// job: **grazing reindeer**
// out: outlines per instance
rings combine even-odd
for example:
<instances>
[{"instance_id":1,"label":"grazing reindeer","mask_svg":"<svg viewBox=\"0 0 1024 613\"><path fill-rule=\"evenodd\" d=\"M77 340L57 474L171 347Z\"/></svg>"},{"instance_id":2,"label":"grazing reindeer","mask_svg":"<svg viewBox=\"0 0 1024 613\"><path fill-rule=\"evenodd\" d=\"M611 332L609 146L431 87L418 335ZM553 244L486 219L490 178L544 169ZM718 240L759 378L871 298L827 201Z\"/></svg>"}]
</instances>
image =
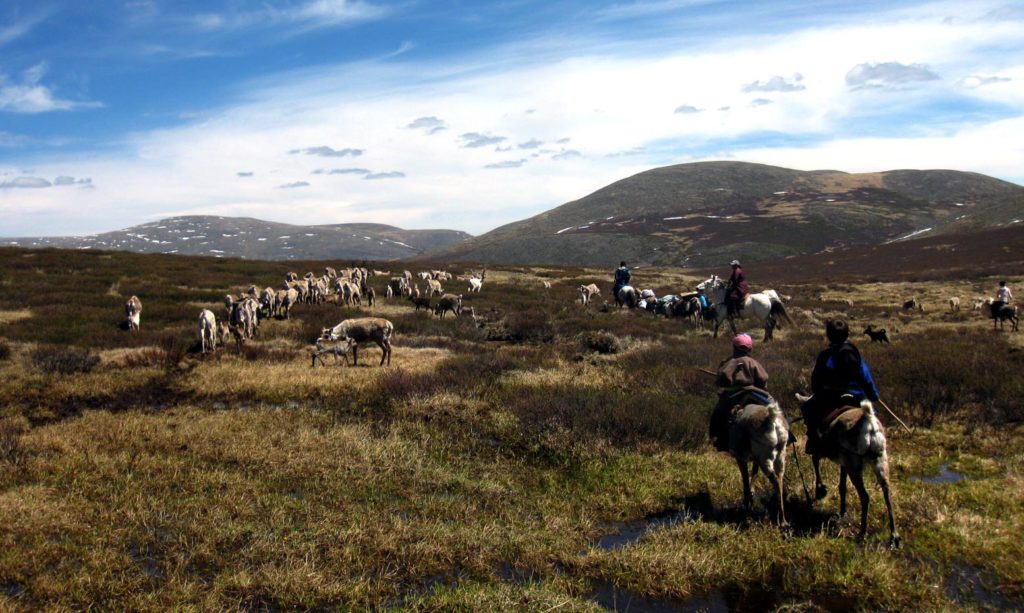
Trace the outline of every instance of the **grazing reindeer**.
<instances>
[{"instance_id":1,"label":"grazing reindeer","mask_svg":"<svg viewBox=\"0 0 1024 613\"><path fill-rule=\"evenodd\" d=\"M357 365L359 345L372 342L377 344L382 351L380 366L384 365L386 360L389 366L392 349L390 340L394 330L394 326L390 321L380 318L356 318L344 320L336 326L322 329L320 338L333 341L342 340L349 340L352 346L353 360L353 366Z\"/></svg>"},{"instance_id":2,"label":"grazing reindeer","mask_svg":"<svg viewBox=\"0 0 1024 613\"><path fill-rule=\"evenodd\" d=\"M896 528L889 484L889 470L884 429L875 415L871 401L865 400L858 406L844 406L834 411L825 422L824 434L812 459L814 469L816 494L819 499L825 497L826 489L820 480L820 461L823 456L836 462L840 468L839 492L840 496L840 516L844 516L846 511L847 478L852 481L860 499L861 509L861 521L858 539L863 539L866 534L869 498L863 479L863 469L866 463L871 466L882 491L887 509L890 534L890 548L898 548L901 540Z\"/></svg>"},{"instance_id":3,"label":"grazing reindeer","mask_svg":"<svg viewBox=\"0 0 1024 613\"><path fill-rule=\"evenodd\" d=\"M773 400L769 405L749 404L743 407L736 415L729 432L729 450L736 460L742 477L744 493L744 505L749 510L754 506L750 482L756 476L758 469L763 471L772 484L776 503L776 522L781 525L786 525L784 510L784 492L783 483L785 468L785 449L789 436L788 423L777 402ZM752 462L753 467L748 477L748 462Z\"/></svg>"},{"instance_id":4,"label":"grazing reindeer","mask_svg":"<svg viewBox=\"0 0 1024 613\"><path fill-rule=\"evenodd\" d=\"M351 339L346 339L346 343L340 343L330 346L325 346L323 337L316 339L316 347L312 352L312 359L311 368L315 367L318 360L321 364L326 367L323 356L325 354L333 354L336 365L340 356L342 358L346 366L348 366L347 360L347 356L354 343Z\"/></svg>"},{"instance_id":5,"label":"grazing reindeer","mask_svg":"<svg viewBox=\"0 0 1024 613\"><path fill-rule=\"evenodd\" d=\"M903 310L918 310L919 312L923 312L923 304L914 297L910 299L903 303Z\"/></svg>"},{"instance_id":6,"label":"grazing reindeer","mask_svg":"<svg viewBox=\"0 0 1024 613\"><path fill-rule=\"evenodd\" d=\"M201 349L203 354L216 349L216 328L217 324L214 313L207 309L203 309L200 314L198 320L198 327L201 340Z\"/></svg>"},{"instance_id":7,"label":"grazing reindeer","mask_svg":"<svg viewBox=\"0 0 1024 613\"><path fill-rule=\"evenodd\" d=\"M885 329L874 329L873 325L868 325L864 332L865 335L869 336L872 342L880 342L890 344L887 334Z\"/></svg>"},{"instance_id":8,"label":"grazing reindeer","mask_svg":"<svg viewBox=\"0 0 1024 613\"><path fill-rule=\"evenodd\" d=\"M431 299L428 297L421 297L414 295L409 297L410 302L412 302L415 306L415 310L418 311L422 307L429 312L431 309Z\"/></svg>"},{"instance_id":9,"label":"grazing reindeer","mask_svg":"<svg viewBox=\"0 0 1024 613\"><path fill-rule=\"evenodd\" d=\"M600 294L600 290L596 284L592 283L588 285L581 285L578 290L582 305L587 305L596 296Z\"/></svg>"}]
</instances>

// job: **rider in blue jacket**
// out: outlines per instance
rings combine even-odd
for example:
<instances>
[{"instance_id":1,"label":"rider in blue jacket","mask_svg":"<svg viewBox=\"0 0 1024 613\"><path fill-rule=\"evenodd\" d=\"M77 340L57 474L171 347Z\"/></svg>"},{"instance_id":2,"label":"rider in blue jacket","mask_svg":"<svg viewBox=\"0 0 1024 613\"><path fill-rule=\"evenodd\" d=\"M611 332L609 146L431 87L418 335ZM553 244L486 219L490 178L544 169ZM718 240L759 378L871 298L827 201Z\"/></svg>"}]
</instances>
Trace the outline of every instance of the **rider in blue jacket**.
<instances>
[{"instance_id":1,"label":"rider in blue jacket","mask_svg":"<svg viewBox=\"0 0 1024 613\"><path fill-rule=\"evenodd\" d=\"M814 455L820 441L822 422L834 410L845 405L855 406L865 399L875 402L879 400L879 392L868 367L856 347L848 341L849 330L845 321L838 319L826 322L826 334L830 345L818 355L811 377L812 398L801 407L808 432L807 453Z\"/></svg>"}]
</instances>

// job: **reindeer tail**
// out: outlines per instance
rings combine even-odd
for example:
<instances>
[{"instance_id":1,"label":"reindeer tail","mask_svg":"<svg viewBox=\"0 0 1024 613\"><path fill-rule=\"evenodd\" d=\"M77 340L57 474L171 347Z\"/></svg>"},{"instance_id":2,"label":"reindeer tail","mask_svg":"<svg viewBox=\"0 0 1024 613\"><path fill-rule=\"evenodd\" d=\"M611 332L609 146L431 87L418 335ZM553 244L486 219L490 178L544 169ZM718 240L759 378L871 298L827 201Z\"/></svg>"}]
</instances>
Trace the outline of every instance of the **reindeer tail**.
<instances>
[{"instance_id":1,"label":"reindeer tail","mask_svg":"<svg viewBox=\"0 0 1024 613\"><path fill-rule=\"evenodd\" d=\"M861 402L860 407L864 412L865 423L858 438L857 445L857 454L878 457L884 456L886 452L886 442L884 430L875 413L873 405L870 401L865 399Z\"/></svg>"},{"instance_id":2,"label":"reindeer tail","mask_svg":"<svg viewBox=\"0 0 1024 613\"><path fill-rule=\"evenodd\" d=\"M771 300L771 307L770 311L771 315L781 315L786 321L788 323L792 325L794 323L789 316L782 301L773 297Z\"/></svg>"}]
</instances>

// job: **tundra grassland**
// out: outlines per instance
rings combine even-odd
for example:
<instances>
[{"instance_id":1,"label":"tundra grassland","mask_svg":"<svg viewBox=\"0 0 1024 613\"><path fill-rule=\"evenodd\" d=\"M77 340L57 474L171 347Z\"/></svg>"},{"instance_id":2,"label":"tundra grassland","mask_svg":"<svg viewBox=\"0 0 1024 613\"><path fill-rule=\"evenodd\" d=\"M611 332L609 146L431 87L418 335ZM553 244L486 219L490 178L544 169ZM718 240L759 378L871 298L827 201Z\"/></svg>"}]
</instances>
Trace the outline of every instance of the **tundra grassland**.
<instances>
[{"instance_id":1,"label":"tundra grassland","mask_svg":"<svg viewBox=\"0 0 1024 613\"><path fill-rule=\"evenodd\" d=\"M852 490L848 517L837 518L836 467L822 463L830 495L811 505L800 478L812 479L806 456L790 454L786 474L788 531L772 525L765 508L769 489L763 477L755 481L756 509L744 511L739 473L732 459L707 445L706 428L716 389L699 368L712 368L731 352L728 333L716 338L686 321L602 305L609 296L611 271L489 266L482 293L468 294L465 281L446 281L445 290L464 294L464 317L441 320L403 300L383 298L385 278L375 277L378 306L296 305L289 320L265 320L255 340L200 355L196 318L203 307L223 317L223 295L249 287L280 286L286 273L346 266L351 262L265 262L119 253L0 250L0 609L485 610L998 610L1024 607L1024 410L1024 356L1016 333L994 331L992 322L971 310L971 297L991 293L994 279L859 283L814 279L781 287L791 319L767 345L755 329L755 355L771 373L770 389L791 417L799 414L792 394L806 390L814 356L824 346L822 320L846 316L889 406L914 428L906 433L885 415L901 550L889 551L881 494L870 475L869 537L855 540L859 506ZM391 367L377 367L378 348L362 348L359 366L310 366L312 341L320 329L352 315L386 316L395 326ZM680 294L700 280L684 270L634 270L636 286ZM121 330L124 300L134 294L143 300L141 331ZM586 309L578 303L577 286L597 281L603 293ZM888 330L892 345L871 344L860 332L868 323ZM923 301L924 312L899 308L912 295ZM771 286L750 269L754 291ZM959 295L962 310L950 312L946 299ZM399 275L401 263L374 264Z\"/></svg>"}]
</instances>

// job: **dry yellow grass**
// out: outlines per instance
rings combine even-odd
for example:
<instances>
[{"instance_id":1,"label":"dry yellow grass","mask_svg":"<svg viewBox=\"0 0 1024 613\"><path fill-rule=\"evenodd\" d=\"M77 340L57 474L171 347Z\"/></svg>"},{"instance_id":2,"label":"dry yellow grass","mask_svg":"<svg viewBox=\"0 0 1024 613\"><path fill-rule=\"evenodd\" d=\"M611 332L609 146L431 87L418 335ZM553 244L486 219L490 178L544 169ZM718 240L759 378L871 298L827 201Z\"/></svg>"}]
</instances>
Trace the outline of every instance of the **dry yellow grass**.
<instances>
[{"instance_id":1,"label":"dry yellow grass","mask_svg":"<svg viewBox=\"0 0 1024 613\"><path fill-rule=\"evenodd\" d=\"M32 317L32 312L28 309L20 309L16 310L0 310L0 325L11 324L18 321Z\"/></svg>"}]
</instances>

